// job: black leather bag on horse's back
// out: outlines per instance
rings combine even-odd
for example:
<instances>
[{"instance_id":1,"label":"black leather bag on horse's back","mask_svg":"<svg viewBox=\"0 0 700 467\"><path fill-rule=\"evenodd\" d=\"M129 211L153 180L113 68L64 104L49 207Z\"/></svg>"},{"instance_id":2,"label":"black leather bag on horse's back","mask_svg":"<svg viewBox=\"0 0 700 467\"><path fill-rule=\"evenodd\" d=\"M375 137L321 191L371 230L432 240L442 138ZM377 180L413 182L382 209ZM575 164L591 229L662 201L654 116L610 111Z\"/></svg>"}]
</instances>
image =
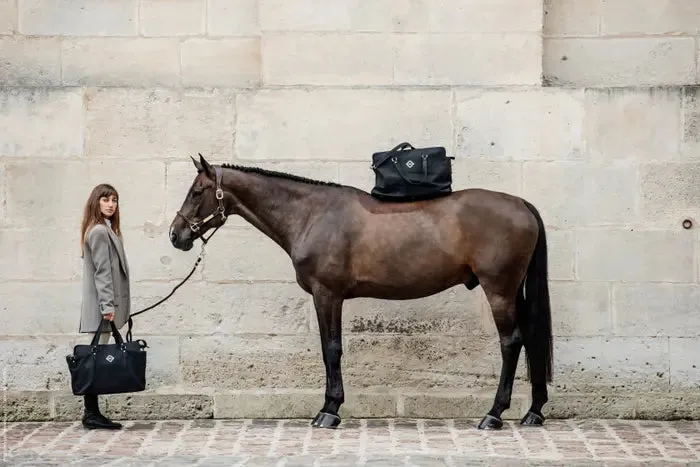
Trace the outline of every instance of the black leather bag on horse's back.
<instances>
[{"instance_id":1,"label":"black leather bag on horse's back","mask_svg":"<svg viewBox=\"0 0 700 467\"><path fill-rule=\"evenodd\" d=\"M426 199L446 195L452 192L452 173L451 160L455 158L447 156L444 147L415 148L409 143L405 142L398 145L389 151L374 153L372 157L372 168L375 174L375 185L370 194L380 200L395 201L408 201Z\"/></svg>"}]
</instances>

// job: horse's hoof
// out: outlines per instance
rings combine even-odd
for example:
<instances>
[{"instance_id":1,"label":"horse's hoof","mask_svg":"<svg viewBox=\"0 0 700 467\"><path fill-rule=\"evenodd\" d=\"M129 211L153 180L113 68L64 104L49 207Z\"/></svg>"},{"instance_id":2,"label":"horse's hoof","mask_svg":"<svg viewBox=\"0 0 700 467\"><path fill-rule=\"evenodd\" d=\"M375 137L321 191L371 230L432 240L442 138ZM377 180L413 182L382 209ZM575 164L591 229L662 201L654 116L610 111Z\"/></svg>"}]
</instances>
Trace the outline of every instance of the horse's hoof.
<instances>
[{"instance_id":1,"label":"horse's hoof","mask_svg":"<svg viewBox=\"0 0 700 467\"><path fill-rule=\"evenodd\" d=\"M334 429L340 424L341 420L339 416L332 414L323 412L319 412L312 422L311 425L316 428L327 428Z\"/></svg>"},{"instance_id":2,"label":"horse's hoof","mask_svg":"<svg viewBox=\"0 0 700 467\"><path fill-rule=\"evenodd\" d=\"M521 425L532 426L542 426L544 422L544 418L543 416L531 411L528 411L521 421Z\"/></svg>"},{"instance_id":3,"label":"horse's hoof","mask_svg":"<svg viewBox=\"0 0 700 467\"><path fill-rule=\"evenodd\" d=\"M499 430L503 427L503 423L501 419L488 414L481 420L478 426L478 429L487 430Z\"/></svg>"}]
</instances>

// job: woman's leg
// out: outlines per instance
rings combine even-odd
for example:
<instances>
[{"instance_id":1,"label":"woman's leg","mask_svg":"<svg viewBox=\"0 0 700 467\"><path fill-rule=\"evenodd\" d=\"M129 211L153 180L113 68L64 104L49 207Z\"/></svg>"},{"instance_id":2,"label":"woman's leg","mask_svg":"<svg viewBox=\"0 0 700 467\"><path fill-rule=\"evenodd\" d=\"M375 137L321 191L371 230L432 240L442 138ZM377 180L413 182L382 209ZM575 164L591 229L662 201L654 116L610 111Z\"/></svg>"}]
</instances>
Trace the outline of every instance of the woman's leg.
<instances>
[{"instance_id":1,"label":"woman's leg","mask_svg":"<svg viewBox=\"0 0 700 467\"><path fill-rule=\"evenodd\" d=\"M88 428L96 428L117 429L121 428L121 424L111 421L99 411L98 395L84 395L84 406L83 425ZM98 343L103 346L109 342L110 334L109 332L104 332L100 335ZM95 333L90 333L90 339L94 338Z\"/></svg>"}]
</instances>

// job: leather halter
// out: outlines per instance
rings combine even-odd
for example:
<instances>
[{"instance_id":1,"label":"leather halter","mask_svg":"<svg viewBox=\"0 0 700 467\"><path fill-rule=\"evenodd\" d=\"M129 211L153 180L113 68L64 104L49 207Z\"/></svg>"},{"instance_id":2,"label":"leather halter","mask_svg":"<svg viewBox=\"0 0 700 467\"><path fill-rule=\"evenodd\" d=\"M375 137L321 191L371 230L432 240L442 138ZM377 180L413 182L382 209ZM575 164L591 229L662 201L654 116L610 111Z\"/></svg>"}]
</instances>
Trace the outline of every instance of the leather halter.
<instances>
[{"instance_id":1,"label":"leather halter","mask_svg":"<svg viewBox=\"0 0 700 467\"><path fill-rule=\"evenodd\" d=\"M223 203L223 198L224 194L221 186L222 176L222 172L220 168L215 166L214 168L216 176L216 190L215 195L219 206L210 214L202 219L195 221L188 218L178 210L177 215L181 217L188 225L197 238L200 238L205 245L208 241L221 226L226 221L227 217ZM215 218L219 214L222 219L222 224L219 226L206 238L200 233L200 227Z\"/></svg>"}]
</instances>

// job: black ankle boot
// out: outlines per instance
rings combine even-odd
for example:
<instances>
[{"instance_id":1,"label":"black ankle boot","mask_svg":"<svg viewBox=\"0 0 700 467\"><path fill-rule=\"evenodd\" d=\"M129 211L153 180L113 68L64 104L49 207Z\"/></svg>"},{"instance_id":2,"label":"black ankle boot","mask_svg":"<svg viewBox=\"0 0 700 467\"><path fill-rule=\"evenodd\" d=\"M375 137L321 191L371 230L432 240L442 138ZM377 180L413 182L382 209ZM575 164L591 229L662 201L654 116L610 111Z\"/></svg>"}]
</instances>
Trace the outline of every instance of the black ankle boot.
<instances>
[{"instance_id":1,"label":"black ankle boot","mask_svg":"<svg viewBox=\"0 0 700 467\"><path fill-rule=\"evenodd\" d=\"M92 429L120 429L123 425L112 421L100 413L99 408L97 395L84 395L84 411L82 423L85 428Z\"/></svg>"}]
</instances>

